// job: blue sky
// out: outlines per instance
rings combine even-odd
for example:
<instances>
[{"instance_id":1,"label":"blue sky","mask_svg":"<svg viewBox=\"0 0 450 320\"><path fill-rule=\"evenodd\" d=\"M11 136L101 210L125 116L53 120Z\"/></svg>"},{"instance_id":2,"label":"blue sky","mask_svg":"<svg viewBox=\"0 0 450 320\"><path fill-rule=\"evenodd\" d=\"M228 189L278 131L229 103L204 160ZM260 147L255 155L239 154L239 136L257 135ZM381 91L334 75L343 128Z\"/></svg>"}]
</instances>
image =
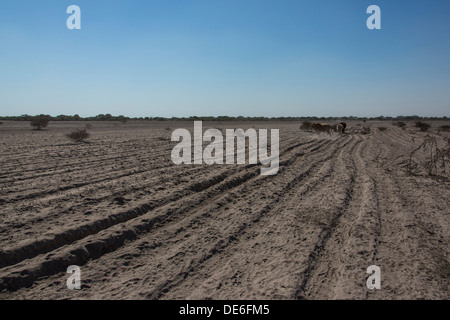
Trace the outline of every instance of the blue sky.
<instances>
[{"instance_id":1,"label":"blue sky","mask_svg":"<svg viewBox=\"0 0 450 320\"><path fill-rule=\"evenodd\" d=\"M450 1L400 0L200 0L95 0L0 0L0 115L41 114L77 114L87 116L103 113L131 116L189 116L193 115L268 116L394 116L401 115L450 116ZM81 30L67 30L67 7L73 3L81 8ZM381 8L381 30L368 30L366 8L373 3Z\"/></svg>"}]
</instances>

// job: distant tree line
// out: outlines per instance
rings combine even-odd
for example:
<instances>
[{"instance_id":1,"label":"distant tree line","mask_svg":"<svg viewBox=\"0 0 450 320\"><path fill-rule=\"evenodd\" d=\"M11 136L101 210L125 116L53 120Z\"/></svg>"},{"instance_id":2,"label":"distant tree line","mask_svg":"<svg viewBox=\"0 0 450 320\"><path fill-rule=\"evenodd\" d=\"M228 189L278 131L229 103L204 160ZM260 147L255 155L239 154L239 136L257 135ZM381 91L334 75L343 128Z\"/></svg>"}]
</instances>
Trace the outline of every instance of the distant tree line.
<instances>
[{"instance_id":1,"label":"distant tree line","mask_svg":"<svg viewBox=\"0 0 450 320\"><path fill-rule=\"evenodd\" d=\"M25 114L20 116L0 116L0 119L4 120L23 121L32 121L38 118L42 119L43 118L47 119L50 121L120 121L125 122L131 118L122 115L116 116L109 114L100 114L96 116L92 117L81 117L77 114L73 115L63 115L53 116L44 114L34 115L29 115Z\"/></svg>"},{"instance_id":2,"label":"distant tree line","mask_svg":"<svg viewBox=\"0 0 450 320\"><path fill-rule=\"evenodd\" d=\"M99 114L95 116L87 117L82 117L77 114L73 115L62 115L54 116L42 114L38 115L29 115L25 114L20 116L0 116L0 120L27 121L31 121L37 118L44 118L50 121L118 121L125 123L129 120L135 120L172 121L275 121L331 121L357 120L362 121L409 121L432 120L448 120L447 116L439 117L432 117L408 116L386 117L387 116L369 117L343 116L341 117L316 117L312 116L308 117L269 117L219 116L202 116L180 117L127 117L123 115L115 116L108 114Z\"/></svg>"}]
</instances>

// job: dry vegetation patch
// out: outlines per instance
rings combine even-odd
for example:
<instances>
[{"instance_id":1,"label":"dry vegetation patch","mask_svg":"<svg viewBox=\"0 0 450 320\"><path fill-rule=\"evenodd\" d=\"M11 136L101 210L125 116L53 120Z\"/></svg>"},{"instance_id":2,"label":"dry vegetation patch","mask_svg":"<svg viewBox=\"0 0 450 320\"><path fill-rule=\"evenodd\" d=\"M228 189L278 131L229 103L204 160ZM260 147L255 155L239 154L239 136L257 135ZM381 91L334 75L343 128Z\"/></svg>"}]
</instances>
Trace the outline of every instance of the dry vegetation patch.
<instances>
[{"instance_id":1,"label":"dry vegetation patch","mask_svg":"<svg viewBox=\"0 0 450 320\"><path fill-rule=\"evenodd\" d=\"M407 169L409 174L418 174L423 168L427 174L431 176L440 175L446 175L450 160L450 138L433 135L428 134L422 143L409 154L409 161Z\"/></svg>"},{"instance_id":2,"label":"dry vegetation patch","mask_svg":"<svg viewBox=\"0 0 450 320\"><path fill-rule=\"evenodd\" d=\"M87 131L86 129L78 129L66 135L68 138L74 142L79 143L85 142L86 140L90 135Z\"/></svg>"},{"instance_id":3,"label":"dry vegetation patch","mask_svg":"<svg viewBox=\"0 0 450 320\"><path fill-rule=\"evenodd\" d=\"M309 121L303 121L302 125L299 128L300 130L309 131L311 130L311 122Z\"/></svg>"},{"instance_id":4,"label":"dry vegetation patch","mask_svg":"<svg viewBox=\"0 0 450 320\"><path fill-rule=\"evenodd\" d=\"M415 127L419 128L421 131L425 132L429 130L431 126L430 124L420 121L416 121L418 122L415 122Z\"/></svg>"}]
</instances>

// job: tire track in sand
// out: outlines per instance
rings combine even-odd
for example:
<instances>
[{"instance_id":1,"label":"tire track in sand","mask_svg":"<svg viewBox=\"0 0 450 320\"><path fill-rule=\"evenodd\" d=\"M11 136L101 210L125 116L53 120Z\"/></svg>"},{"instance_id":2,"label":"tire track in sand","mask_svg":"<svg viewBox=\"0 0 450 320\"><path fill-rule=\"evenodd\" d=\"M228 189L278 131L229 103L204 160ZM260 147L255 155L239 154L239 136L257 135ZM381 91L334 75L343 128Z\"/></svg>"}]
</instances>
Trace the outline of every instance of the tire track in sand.
<instances>
[{"instance_id":1,"label":"tire track in sand","mask_svg":"<svg viewBox=\"0 0 450 320\"><path fill-rule=\"evenodd\" d=\"M352 155L352 163L354 179L353 196L349 200L339 219L328 233L328 240L321 245L322 250L311 268L310 275L302 284L303 289L299 294L301 298L308 299L366 299L368 291L366 285L366 270L368 266L375 264L381 224L379 217L380 213L378 199L375 193L377 186L370 172L369 166L373 159L377 157L381 150L371 149L363 156L365 150L369 149L368 141L372 140L373 136L361 136L362 142Z\"/></svg>"},{"instance_id":2,"label":"tire track in sand","mask_svg":"<svg viewBox=\"0 0 450 320\"><path fill-rule=\"evenodd\" d=\"M328 271L328 266L323 266L323 261L330 253L327 249L341 223L341 219L345 216L352 202L355 195L355 189L357 173L355 157L360 151L363 146L364 139L360 138L358 145L350 150L350 155L349 165L340 160L340 175L341 183L334 186L342 189L344 197L335 207L325 221L322 221L322 228L312 249L309 254L306 262L306 266L297 277L296 284L296 290L290 299L309 299L309 294L308 290L316 281L316 274L325 275L319 271L324 268Z\"/></svg>"}]
</instances>

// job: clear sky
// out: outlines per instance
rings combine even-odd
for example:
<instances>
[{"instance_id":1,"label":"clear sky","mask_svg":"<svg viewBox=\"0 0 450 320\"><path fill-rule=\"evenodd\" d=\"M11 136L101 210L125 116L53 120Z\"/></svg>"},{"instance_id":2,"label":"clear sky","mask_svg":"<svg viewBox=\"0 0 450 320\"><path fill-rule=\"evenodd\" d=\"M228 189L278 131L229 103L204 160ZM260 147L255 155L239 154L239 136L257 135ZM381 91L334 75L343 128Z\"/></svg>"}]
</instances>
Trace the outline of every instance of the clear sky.
<instances>
[{"instance_id":1,"label":"clear sky","mask_svg":"<svg viewBox=\"0 0 450 320\"><path fill-rule=\"evenodd\" d=\"M131 116L244 116L395 116L399 115L450 116L450 0L181 0L0 0L0 115L40 114L93 116L102 113ZM81 30L67 30L67 7L73 3L81 8ZM367 7L373 3L381 8L381 30L367 30Z\"/></svg>"}]
</instances>

